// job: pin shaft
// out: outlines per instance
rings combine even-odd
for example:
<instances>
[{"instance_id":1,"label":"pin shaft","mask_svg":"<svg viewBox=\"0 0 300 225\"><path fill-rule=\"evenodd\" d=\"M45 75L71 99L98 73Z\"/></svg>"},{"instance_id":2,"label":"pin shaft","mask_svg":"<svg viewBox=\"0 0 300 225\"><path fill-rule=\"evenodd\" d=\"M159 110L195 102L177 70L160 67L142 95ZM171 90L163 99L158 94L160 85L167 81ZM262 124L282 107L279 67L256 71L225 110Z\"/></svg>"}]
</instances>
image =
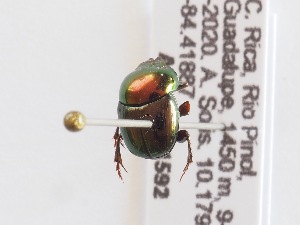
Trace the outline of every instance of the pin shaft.
<instances>
[{"instance_id":1,"label":"pin shaft","mask_svg":"<svg viewBox=\"0 0 300 225\"><path fill-rule=\"evenodd\" d=\"M86 121L86 125L95 126L103 126L124 127L132 127L149 128L152 126L152 122L148 120L139 120L119 119L88 119L87 117ZM181 130L182 129L190 129L211 130L222 130L225 128L224 124L218 123L198 123L184 122L180 122L179 126Z\"/></svg>"},{"instance_id":2,"label":"pin shaft","mask_svg":"<svg viewBox=\"0 0 300 225\"><path fill-rule=\"evenodd\" d=\"M64 119L64 123L66 128L71 131L78 131L82 129L87 125L88 126L103 126L124 127L129 127L150 128L152 125L152 121L148 120L141 120L119 119L99 119L85 118L85 117L82 113L75 111L74 111L67 113ZM221 123L198 123L184 122L180 122L179 124L179 128L182 129L188 129L211 130L223 130L225 127L225 125Z\"/></svg>"}]
</instances>

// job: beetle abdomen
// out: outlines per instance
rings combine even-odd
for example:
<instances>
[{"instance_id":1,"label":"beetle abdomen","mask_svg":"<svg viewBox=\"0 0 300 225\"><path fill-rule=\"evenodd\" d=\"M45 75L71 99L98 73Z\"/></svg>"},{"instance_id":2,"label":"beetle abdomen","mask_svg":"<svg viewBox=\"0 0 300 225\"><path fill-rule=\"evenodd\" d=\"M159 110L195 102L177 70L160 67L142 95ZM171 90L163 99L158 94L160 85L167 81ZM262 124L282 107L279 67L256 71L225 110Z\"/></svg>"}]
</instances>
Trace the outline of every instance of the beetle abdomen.
<instances>
[{"instance_id":1,"label":"beetle abdomen","mask_svg":"<svg viewBox=\"0 0 300 225\"><path fill-rule=\"evenodd\" d=\"M118 109L118 117L121 119L132 119L149 120L153 121L153 126L150 128L120 128L124 141L130 152L137 156L145 158L158 158L163 157L170 153L176 141L176 134L178 130L178 123L179 117L177 104L171 92L170 93L153 102L143 105L135 107L125 105L119 102Z\"/></svg>"}]
</instances>

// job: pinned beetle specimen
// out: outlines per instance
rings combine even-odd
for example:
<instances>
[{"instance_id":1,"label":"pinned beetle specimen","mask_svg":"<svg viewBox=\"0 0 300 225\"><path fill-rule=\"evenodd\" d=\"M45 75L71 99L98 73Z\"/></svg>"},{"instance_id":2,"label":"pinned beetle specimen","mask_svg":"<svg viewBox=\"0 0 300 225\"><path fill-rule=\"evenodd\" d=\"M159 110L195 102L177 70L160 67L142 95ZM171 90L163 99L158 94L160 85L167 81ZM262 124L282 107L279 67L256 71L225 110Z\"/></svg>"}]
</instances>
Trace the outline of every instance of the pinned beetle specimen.
<instances>
[{"instance_id":1,"label":"pinned beetle specimen","mask_svg":"<svg viewBox=\"0 0 300 225\"><path fill-rule=\"evenodd\" d=\"M160 57L155 60L151 59L140 64L135 71L129 74L122 83L119 94L118 115L118 119L149 120L153 123L151 128L147 128L125 127L117 128L114 136L115 144L115 155L116 169L120 178L122 179L120 165L126 170L123 165L120 150L120 146L123 140L131 153L139 157L147 159L155 159L164 157L171 152L176 142L182 142L187 141L188 145L188 153L187 162L181 177L184 175L192 161L192 152L189 134L186 130L179 130L179 117L188 115L190 110L190 105L188 100L178 107L176 100L172 92L188 87L186 83L181 83L175 71L164 62Z\"/></svg>"},{"instance_id":2,"label":"pinned beetle specimen","mask_svg":"<svg viewBox=\"0 0 300 225\"><path fill-rule=\"evenodd\" d=\"M119 120L109 119L92 119L87 118L81 113L77 111L72 111L66 114L64 118L64 125L70 131L74 132L82 130L86 125L101 126L112 126L117 127L114 136L114 140L116 169L120 178L122 179L121 170L121 166L126 170L123 165L120 149L121 144L124 148L123 140L131 153L139 157L147 159L157 159L167 156L172 150L176 142L187 142L188 155L186 165L183 170L180 181L192 162L192 151L189 133L184 129L225 130L225 125L221 123L187 123L181 122L179 125L179 117L188 115L190 110L190 105L188 101L185 102L178 107L176 100L173 94L173 92L183 89L187 87L187 83L180 82L176 72L160 58L149 60L140 64L135 71L129 74L122 83L119 93L118 116Z\"/></svg>"}]
</instances>

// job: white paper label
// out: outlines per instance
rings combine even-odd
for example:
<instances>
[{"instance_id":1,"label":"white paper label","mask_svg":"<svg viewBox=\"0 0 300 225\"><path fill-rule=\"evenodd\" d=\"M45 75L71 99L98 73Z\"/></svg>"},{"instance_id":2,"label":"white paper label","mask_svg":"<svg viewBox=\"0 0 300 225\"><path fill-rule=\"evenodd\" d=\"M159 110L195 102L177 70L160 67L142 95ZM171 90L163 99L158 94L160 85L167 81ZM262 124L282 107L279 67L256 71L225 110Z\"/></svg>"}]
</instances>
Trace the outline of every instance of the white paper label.
<instances>
[{"instance_id":1,"label":"white paper label","mask_svg":"<svg viewBox=\"0 0 300 225\"><path fill-rule=\"evenodd\" d=\"M207 225L211 224L232 225L254 225L259 223L260 217L260 208L262 165L262 140L263 130L264 85L265 23L266 19L265 2L258 0L226 0L222 1L212 0L203 1L195 0L155 0L153 8L153 50L152 58L160 54L177 72L181 80L188 82L190 86L176 95L179 105L188 100L191 104L191 110L190 115L180 119L186 121L223 123L227 126L225 131L219 131L189 130L193 151L193 161L182 181L178 182L185 165L188 151L186 143L177 143L169 157L155 161L150 161L148 165L148 174L146 212L146 224L180 225L184 224Z\"/></svg>"}]
</instances>

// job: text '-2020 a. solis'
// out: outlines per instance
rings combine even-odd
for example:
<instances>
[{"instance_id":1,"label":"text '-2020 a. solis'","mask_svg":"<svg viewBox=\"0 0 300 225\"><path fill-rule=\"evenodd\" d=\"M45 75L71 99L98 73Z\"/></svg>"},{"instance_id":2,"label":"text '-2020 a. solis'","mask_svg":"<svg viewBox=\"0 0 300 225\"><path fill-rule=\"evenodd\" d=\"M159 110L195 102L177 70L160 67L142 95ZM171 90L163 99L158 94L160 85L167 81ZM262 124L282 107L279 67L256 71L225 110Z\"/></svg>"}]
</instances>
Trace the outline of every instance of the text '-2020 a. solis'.
<instances>
[{"instance_id":1,"label":"text '-2020 a. solis'","mask_svg":"<svg viewBox=\"0 0 300 225\"><path fill-rule=\"evenodd\" d=\"M176 142L183 142L187 141L187 147L188 151L187 162L180 180L187 170L189 165L192 161L192 152L189 134L186 130L179 130L179 117L188 115L190 110L190 105L188 100L178 107L176 100L172 92L188 87L188 84L180 82L178 76L174 70L165 63L163 59L159 58L149 60L140 64L137 68L124 79L121 85L119 95L119 101L117 110L119 119L146 120L150 120L153 125L149 128L125 127L117 128L114 135L115 145L115 155L116 169L120 178L122 178L120 165L126 170L123 165L120 151L120 147L124 142L131 153L139 157L147 159L155 159L164 157L171 152Z\"/></svg>"}]
</instances>

